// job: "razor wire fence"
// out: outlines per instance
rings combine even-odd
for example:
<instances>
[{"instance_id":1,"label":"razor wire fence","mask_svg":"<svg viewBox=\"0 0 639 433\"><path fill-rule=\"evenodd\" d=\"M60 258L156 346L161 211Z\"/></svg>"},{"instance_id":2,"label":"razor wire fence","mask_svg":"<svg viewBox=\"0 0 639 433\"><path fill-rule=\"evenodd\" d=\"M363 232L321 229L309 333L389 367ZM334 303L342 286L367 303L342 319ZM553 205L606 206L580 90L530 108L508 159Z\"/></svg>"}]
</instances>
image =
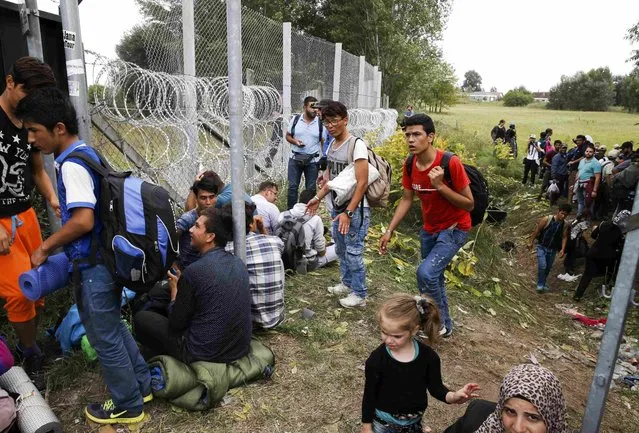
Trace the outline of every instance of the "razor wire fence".
<instances>
[{"instance_id":1,"label":"razor wire fence","mask_svg":"<svg viewBox=\"0 0 639 433\"><path fill-rule=\"evenodd\" d=\"M174 197L180 200L185 197L193 180L193 173L202 170L215 170L225 182L230 180L229 105L227 68L226 2L218 0L195 0L194 5L194 23L183 22L182 2L178 0L146 0L140 3L145 20L141 25L147 68L124 61L105 58L96 53L86 52L94 85L90 98L97 145L114 167L133 171L156 182L172 188ZM243 112L246 188L249 192L264 180L286 181L290 147L283 137L288 124L286 105L299 113L305 96L341 100L349 109L349 128L352 133L368 138L372 145L379 144L396 129L397 112L380 108L381 73L361 58L341 50L341 46L294 30L290 34L291 48L289 53L284 50L285 26L245 7L242 11ZM185 76L183 41L187 32L194 32L196 77ZM290 101L284 101L284 86L288 79L291 86ZM286 56L290 57L292 67L288 78L283 65Z\"/></svg>"}]
</instances>

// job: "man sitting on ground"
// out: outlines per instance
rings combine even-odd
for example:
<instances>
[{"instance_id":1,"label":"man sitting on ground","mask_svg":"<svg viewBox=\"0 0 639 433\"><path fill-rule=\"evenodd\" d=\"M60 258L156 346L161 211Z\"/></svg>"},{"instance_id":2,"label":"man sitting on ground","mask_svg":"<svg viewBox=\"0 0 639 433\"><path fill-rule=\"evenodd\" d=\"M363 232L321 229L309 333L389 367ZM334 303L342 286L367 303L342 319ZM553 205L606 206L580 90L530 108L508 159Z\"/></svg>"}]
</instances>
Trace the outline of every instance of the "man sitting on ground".
<instances>
[{"instance_id":1,"label":"man sitting on ground","mask_svg":"<svg viewBox=\"0 0 639 433\"><path fill-rule=\"evenodd\" d=\"M217 196L224 186L223 182L215 172L210 171L204 173L199 180L195 181L191 189L196 201L196 207L184 213L176 222L179 238L179 251L178 264L181 269L184 269L199 258L198 251L191 246L191 239L190 230L197 220L199 215L204 209L215 206L217 200Z\"/></svg>"},{"instance_id":2,"label":"man sitting on ground","mask_svg":"<svg viewBox=\"0 0 639 433\"><path fill-rule=\"evenodd\" d=\"M168 272L170 296L170 303L168 307L168 317L153 311L140 311L134 317L136 335L139 342L148 349L148 355L169 355L183 362L205 361L221 363L230 363L248 354L250 349L251 331L249 277L245 266L240 259L225 251L226 244L231 238L232 216L223 211L209 207L204 210L190 230L192 246L198 251L201 257L182 272L178 270Z\"/></svg>"},{"instance_id":3,"label":"man sitting on ground","mask_svg":"<svg viewBox=\"0 0 639 433\"><path fill-rule=\"evenodd\" d=\"M264 232L261 222L261 218L254 218L255 204L251 203L245 203L246 223L246 266L248 270L251 300L251 314L253 323L259 327L266 328L273 328L282 321L284 313L284 285L285 275L282 254L284 250L284 244L279 237L256 233L256 231ZM231 205L227 204L223 209L231 215L232 210ZM233 244L229 243L225 249L233 253Z\"/></svg>"},{"instance_id":4,"label":"man sitting on ground","mask_svg":"<svg viewBox=\"0 0 639 433\"><path fill-rule=\"evenodd\" d=\"M307 271L311 271L324 266L330 262L336 260L337 256L335 250L335 245L326 246L326 241L324 237L324 228L320 215L311 216L306 214L306 205L315 195L315 190L306 189L300 195L299 201L291 210L283 212L280 216L280 224L286 217L299 218L309 218L303 225L305 245L305 256L307 260Z\"/></svg>"},{"instance_id":5,"label":"man sitting on ground","mask_svg":"<svg viewBox=\"0 0 639 433\"><path fill-rule=\"evenodd\" d=\"M255 203L257 212L258 215L262 216L263 224L266 231L269 235L275 235L277 229L279 224L280 212L278 208L275 204L278 196L278 185L271 181L264 181L259 186L259 192L250 198Z\"/></svg>"}]
</instances>

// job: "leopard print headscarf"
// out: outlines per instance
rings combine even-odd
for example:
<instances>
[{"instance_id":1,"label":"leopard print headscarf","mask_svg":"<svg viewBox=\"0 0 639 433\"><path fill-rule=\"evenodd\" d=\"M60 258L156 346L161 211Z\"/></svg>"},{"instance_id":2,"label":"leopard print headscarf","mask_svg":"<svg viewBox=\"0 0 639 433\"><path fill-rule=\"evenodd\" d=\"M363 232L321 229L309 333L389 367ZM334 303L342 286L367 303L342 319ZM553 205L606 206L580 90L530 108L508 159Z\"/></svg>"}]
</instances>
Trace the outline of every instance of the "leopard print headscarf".
<instances>
[{"instance_id":1,"label":"leopard print headscarf","mask_svg":"<svg viewBox=\"0 0 639 433\"><path fill-rule=\"evenodd\" d=\"M566 433L565 412L565 403L560 383L552 372L541 366L530 364L522 364L511 369L504 379L500 389L500 396L495 410L475 433L504 433L504 428L501 419L502 412L505 401L512 397L521 397L533 404L539 412L547 428L547 433Z\"/></svg>"}]
</instances>

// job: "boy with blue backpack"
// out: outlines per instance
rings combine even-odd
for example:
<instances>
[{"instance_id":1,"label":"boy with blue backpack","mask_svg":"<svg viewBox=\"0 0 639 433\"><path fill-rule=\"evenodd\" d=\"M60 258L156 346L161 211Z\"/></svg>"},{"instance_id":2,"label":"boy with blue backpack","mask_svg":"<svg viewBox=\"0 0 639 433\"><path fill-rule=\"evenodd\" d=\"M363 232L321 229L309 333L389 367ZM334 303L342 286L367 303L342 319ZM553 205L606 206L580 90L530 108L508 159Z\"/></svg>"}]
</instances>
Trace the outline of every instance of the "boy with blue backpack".
<instances>
[{"instance_id":1,"label":"boy with blue backpack","mask_svg":"<svg viewBox=\"0 0 639 433\"><path fill-rule=\"evenodd\" d=\"M149 370L131 334L120 318L120 297L121 287L105 264L106 254L97 251L99 238L105 225L100 213L103 176L83 160L88 158L98 164L101 160L95 150L79 139L76 112L64 94L56 88L47 88L34 91L21 101L17 108L17 116L22 119L27 130L29 142L43 152L55 156L62 221L63 227L44 241L31 257L33 266L40 266L54 250L63 247L73 266L74 293L88 338L97 353L106 383L112 398L103 403L91 403L84 409L88 419L99 424L135 423L144 419L143 403L152 400ZM130 211L139 212L144 210L131 208Z\"/></svg>"}]
</instances>

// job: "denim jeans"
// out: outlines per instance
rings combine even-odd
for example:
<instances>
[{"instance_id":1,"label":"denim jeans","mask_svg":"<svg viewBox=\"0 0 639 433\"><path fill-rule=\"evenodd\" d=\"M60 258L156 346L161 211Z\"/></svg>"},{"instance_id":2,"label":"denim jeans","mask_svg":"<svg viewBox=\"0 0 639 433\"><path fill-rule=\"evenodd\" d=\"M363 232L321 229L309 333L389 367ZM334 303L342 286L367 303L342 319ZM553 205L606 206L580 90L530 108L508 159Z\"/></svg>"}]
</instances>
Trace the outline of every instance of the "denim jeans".
<instances>
[{"instance_id":1,"label":"denim jeans","mask_svg":"<svg viewBox=\"0 0 639 433\"><path fill-rule=\"evenodd\" d=\"M112 398L118 409L137 411L143 408L143 396L151 392L149 369L141 354L135 341L126 326L121 322L120 311L120 290L117 289L112 277L104 265L99 265L81 270L81 288L76 290L76 300L78 304L80 317L90 343L96 351L102 370L104 378Z\"/></svg>"},{"instance_id":2,"label":"denim jeans","mask_svg":"<svg viewBox=\"0 0 639 433\"><path fill-rule=\"evenodd\" d=\"M465 243L468 236L468 232L454 228L452 229L444 230L437 233L431 234L422 229L420 234L422 262L417 269L417 281L419 291L432 297L438 306L440 311L440 316L442 323L448 331L452 331L453 326L449 311L447 295L445 287L445 282L444 271L456 253Z\"/></svg>"},{"instance_id":3,"label":"denim jeans","mask_svg":"<svg viewBox=\"0 0 639 433\"><path fill-rule=\"evenodd\" d=\"M539 289L546 286L546 281L552 267L557 251L541 245L537 245L536 253L537 251L538 271L537 288Z\"/></svg>"},{"instance_id":4,"label":"denim jeans","mask_svg":"<svg viewBox=\"0 0 639 433\"><path fill-rule=\"evenodd\" d=\"M342 283L349 288L357 295L363 298L367 296L366 279L366 268L363 260L364 240L367 235L370 222L370 211L368 207L364 208L362 217L362 209L360 204L354 212L351 222L348 234L346 235L341 234L338 229L339 225L338 221L334 221L332 227L336 253L339 259ZM334 210L332 214L334 219L337 215Z\"/></svg>"},{"instance_id":5,"label":"denim jeans","mask_svg":"<svg viewBox=\"0 0 639 433\"><path fill-rule=\"evenodd\" d=\"M316 184L319 170L317 162L313 162L303 165L291 158L289 158L288 167L288 182L287 205L287 209L291 209L298 201L298 190L302 175L304 173L305 181L305 189L316 189Z\"/></svg>"}]
</instances>

